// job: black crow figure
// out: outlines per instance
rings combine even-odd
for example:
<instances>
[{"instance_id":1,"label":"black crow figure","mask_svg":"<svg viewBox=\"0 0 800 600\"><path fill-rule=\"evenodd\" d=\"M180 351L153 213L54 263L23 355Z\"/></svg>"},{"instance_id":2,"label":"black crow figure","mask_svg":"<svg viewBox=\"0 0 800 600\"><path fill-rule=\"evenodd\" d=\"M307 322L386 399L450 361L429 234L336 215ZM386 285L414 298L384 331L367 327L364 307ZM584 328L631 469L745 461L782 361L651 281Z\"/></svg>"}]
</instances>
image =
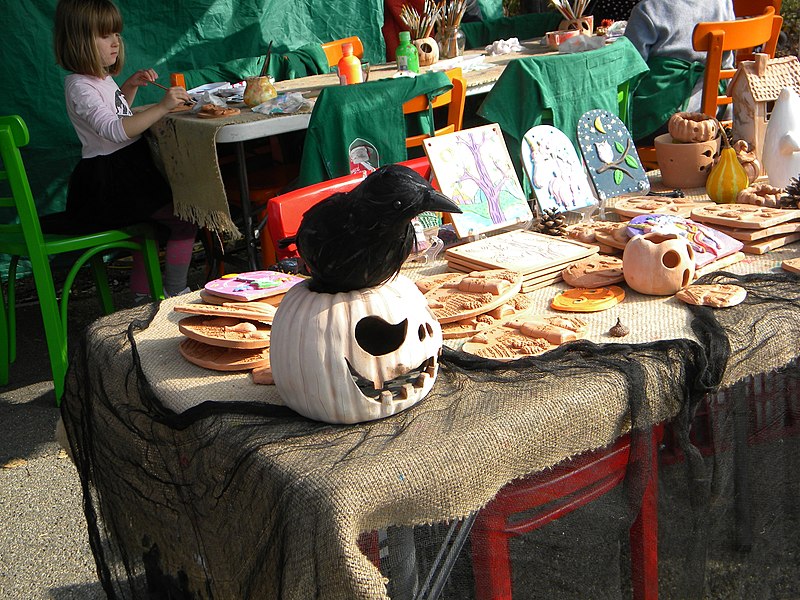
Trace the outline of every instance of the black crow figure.
<instances>
[{"instance_id":1,"label":"black crow figure","mask_svg":"<svg viewBox=\"0 0 800 600\"><path fill-rule=\"evenodd\" d=\"M446 196L434 189L426 179L410 168L396 164L382 167L368 175L363 182L349 192L334 194L305 212L295 238L284 240L285 244L296 242L299 254L311 275L310 289L317 292L336 293L377 286L387 281L397 273L412 251L415 237L411 220L424 211L461 212L460 208Z\"/></svg>"}]
</instances>

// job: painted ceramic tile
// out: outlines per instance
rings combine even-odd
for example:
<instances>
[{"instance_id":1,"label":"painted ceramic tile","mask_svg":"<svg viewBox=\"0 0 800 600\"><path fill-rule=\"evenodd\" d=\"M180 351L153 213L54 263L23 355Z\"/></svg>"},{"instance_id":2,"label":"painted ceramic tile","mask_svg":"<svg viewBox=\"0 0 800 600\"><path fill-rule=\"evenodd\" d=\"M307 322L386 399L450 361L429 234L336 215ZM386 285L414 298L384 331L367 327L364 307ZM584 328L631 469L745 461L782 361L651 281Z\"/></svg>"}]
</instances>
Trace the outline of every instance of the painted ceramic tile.
<instances>
[{"instance_id":1,"label":"painted ceramic tile","mask_svg":"<svg viewBox=\"0 0 800 600\"><path fill-rule=\"evenodd\" d=\"M492 124L425 139L425 149L441 191L461 207L463 214L452 214L453 224L459 238L476 235L518 223L524 223L532 219L532 213L515 171L498 125Z\"/></svg>"},{"instance_id":2,"label":"painted ceramic tile","mask_svg":"<svg viewBox=\"0 0 800 600\"><path fill-rule=\"evenodd\" d=\"M706 225L675 215L650 214L638 216L630 220L627 228L628 234L632 237L636 235L645 234L653 232L665 234L676 234L687 239L693 248L696 267L702 267L718 259L742 250L743 243Z\"/></svg>"},{"instance_id":3,"label":"painted ceramic tile","mask_svg":"<svg viewBox=\"0 0 800 600\"><path fill-rule=\"evenodd\" d=\"M555 210L559 212L577 210L598 204L592 188L587 177L582 163L572 143L564 133L556 128L548 125L540 125L532 128L524 135L521 147L522 163L541 210Z\"/></svg>"},{"instance_id":4,"label":"painted ceramic tile","mask_svg":"<svg viewBox=\"0 0 800 600\"><path fill-rule=\"evenodd\" d=\"M629 131L618 117L606 110L596 109L584 113L577 124L577 137L582 155L598 197L601 201L629 193L645 194L650 190L650 186Z\"/></svg>"},{"instance_id":5,"label":"painted ceramic tile","mask_svg":"<svg viewBox=\"0 0 800 600\"><path fill-rule=\"evenodd\" d=\"M222 297L240 301L251 301L283 293L304 279L294 275L271 271L255 271L226 276L206 283L204 289L210 293Z\"/></svg>"}]
</instances>

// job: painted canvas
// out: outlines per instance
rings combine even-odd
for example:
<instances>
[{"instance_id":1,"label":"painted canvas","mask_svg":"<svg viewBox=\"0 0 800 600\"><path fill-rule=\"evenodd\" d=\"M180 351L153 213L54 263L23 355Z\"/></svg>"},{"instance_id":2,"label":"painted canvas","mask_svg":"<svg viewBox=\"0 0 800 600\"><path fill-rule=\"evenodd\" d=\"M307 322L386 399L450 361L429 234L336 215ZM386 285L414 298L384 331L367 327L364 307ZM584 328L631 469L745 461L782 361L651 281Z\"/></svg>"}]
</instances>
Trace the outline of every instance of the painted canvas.
<instances>
[{"instance_id":1,"label":"painted canvas","mask_svg":"<svg viewBox=\"0 0 800 600\"><path fill-rule=\"evenodd\" d=\"M425 139L424 147L441 190L461 207L463 214L452 214L453 225L459 238L477 235L519 223L525 223L532 220L533 216L525 194L522 189L498 125L491 124Z\"/></svg>"},{"instance_id":2,"label":"painted canvas","mask_svg":"<svg viewBox=\"0 0 800 600\"><path fill-rule=\"evenodd\" d=\"M645 194L650 190L650 185L628 129L617 116L604 109L595 109L584 113L577 123L577 137L582 155L597 195L601 201L629 193Z\"/></svg>"},{"instance_id":3,"label":"painted canvas","mask_svg":"<svg viewBox=\"0 0 800 600\"><path fill-rule=\"evenodd\" d=\"M558 212L573 211L596 205L597 201L581 161L572 143L564 133L556 128L548 125L538 125L525 132L521 146L522 164L535 195L537 204L542 211L553 210Z\"/></svg>"}]
</instances>

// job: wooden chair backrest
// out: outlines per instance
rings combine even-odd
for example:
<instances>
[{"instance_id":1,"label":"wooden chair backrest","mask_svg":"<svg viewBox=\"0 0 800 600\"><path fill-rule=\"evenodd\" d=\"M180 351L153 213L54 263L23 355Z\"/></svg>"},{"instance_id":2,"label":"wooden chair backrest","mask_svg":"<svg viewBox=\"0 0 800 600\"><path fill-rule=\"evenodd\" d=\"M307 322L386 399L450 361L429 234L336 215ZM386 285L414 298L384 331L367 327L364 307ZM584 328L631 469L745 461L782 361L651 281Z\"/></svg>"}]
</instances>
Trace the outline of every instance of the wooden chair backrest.
<instances>
[{"instance_id":1,"label":"wooden chair backrest","mask_svg":"<svg viewBox=\"0 0 800 600\"><path fill-rule=\"evenodd\" d=\"M403 111L405 115L426 111L430 108L434 109L448 105L447 124L443 127L435 130L433 136L440 135L461 130L463 122L463 116L466 94L466 82L463 76L460 66L446 72L453 85L452 89L429 102L427 95L422 95L415 97L403 104ZM417 147L423 145L423 140L431 136L427 134L409 136L406 140L406 148Z\"/></svg>"},{"instance_id":2,"label":"wooden chair backrest","mask_svg":"<svg viewBox=\"0 0 800 600\"><path fill-rule=\"evenodd\" d=\"M762 15L767 7L770 6L774 8L776 15L780 14L782 4L782 0L733 0L733 4L734 12L737 18L750 17ZM773 49L771 53L762 49L761 51L769 54L771 58L774 57L774 49L777 44L781 29L782 17L780 21L773 22L773 32L769 43ZM736 62L744 60L753 60L753 56L755 48L744 48L736 51Z\"/></svg>"},{"instance_id":3,"label":"wooden chair backrest","mask_svg":"<svg viewBox=\"0 0 800 600\"><path fill-rule=\"evenodd\" d=\"M693 34L693 46L695 50L706 53L706 64L703 87L702 112L710 116L716 116L718 106L731 103L731 97L719 95L719 84L721 80L731 79L735 73L735 69L722 69L723 52L763 46L766 54L774 56L777 37L773 37L773 30L776 25L779 31L783 19L775 13L774 7L768 6L761 15L755 17L739 19L735 21L703 22L696 25Z\"/></svg>"},{"instance_id":4,"label":"wooden chair backrest","mask_svg":"<svg viewBox=\"0 0 800 600\"><path fill-rule=\"evenodd\" d=\"M342 51L342 44L347 43L351 43L353 46L353 54L359 58L363 58L363 44L358 36L352 36L320 44L327 58L329 66L333 66L337 65L343 54Z\"/></svg>"}]
</instances>

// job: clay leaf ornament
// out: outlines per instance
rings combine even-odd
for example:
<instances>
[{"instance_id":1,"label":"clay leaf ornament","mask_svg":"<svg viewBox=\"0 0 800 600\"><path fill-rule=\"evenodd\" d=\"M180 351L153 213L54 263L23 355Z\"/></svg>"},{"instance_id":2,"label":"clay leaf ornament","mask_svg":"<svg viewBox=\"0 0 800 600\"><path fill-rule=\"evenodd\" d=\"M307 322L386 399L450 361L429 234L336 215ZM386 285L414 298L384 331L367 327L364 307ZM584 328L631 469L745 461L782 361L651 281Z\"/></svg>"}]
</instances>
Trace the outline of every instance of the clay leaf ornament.
<instances>
[{"instance_id":1,"label":"clay leaf ornament","mask_svg":"<svg viewBox=\"0 0 800 600\"><path fill-rule=\"evenodd\" d=\"M788 186L791 178L800 172L800 96L791 88L785 86L780 93L776 101L766 129L762 159L770 184L776 187L784 188Z\"/></svg>"},{"instance_id":2,"label":"clay leaf ornament","mask_svg":"<svg viewBox=\"0 0 800 600\"><path fill-rule=\"evenodd\" d=\"M577 124L577 137L582 156L597 196L601 201L629 193L645 194L651 189L644 168L640 160L629 131L619 118L606 110L594 109L583 114Z\"/></svg>"}]
</instances>

